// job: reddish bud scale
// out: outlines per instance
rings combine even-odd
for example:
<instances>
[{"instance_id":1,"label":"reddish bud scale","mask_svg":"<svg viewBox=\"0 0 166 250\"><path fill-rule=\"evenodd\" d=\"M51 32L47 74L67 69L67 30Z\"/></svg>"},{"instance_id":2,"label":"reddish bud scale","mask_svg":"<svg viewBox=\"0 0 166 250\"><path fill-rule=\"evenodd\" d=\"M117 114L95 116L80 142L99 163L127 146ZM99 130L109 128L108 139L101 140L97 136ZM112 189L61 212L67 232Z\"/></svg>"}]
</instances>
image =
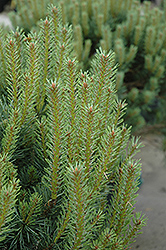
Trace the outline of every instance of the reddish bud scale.
<instances>
[{"instance_id":1,"label":"reddish bud scale","mask_svg":"<svg viewBox=\"0 0 166 250\"><path fill-rule=\"evenodd\" d=\"M70 66L71 63L71 59L70 58L68 62Z\"/></svg>"},{"instance_id":2,"label":"reddish bud scale","mask_svg":"<svg viewBox=\"0 0 166 250\"><path fill-rule=\"evenodd\" d=\"M98 246L95 246L95 249L98 249Z\"/></svg>"},{"instance_id":3,"label":"reddish bud scale","mask_svg":"<svg viewBox=\"0 0 166 250\"><path fill-rule=\"evenodd\" d=\"M26 37L25 39L24 37L24 42L28 41L29 42L33 39L30 37Z\"/></svg>"},{"instance_id":4,"label":"reddish bud scale","mask_svg":"<svg viewBox=\"0 0 166 250\"><path fill-rule=\"evenodd\" d=\"M115 134L114 130L113 129L111 134L112 134L113 137Z\"/></svg>"},{"instance_id":5,"label":"reddish bud scale","mask_svg":"<svg viewBox=\"0 0 166 250\"><path fill-rule=\"evenodd\" d=\"M57 12L57 8L55 7L53 7L52 12Z\"/></svg>"},{"instance_id":6,"label":"reddish bud scale","mask_svg":"<svg viewBox=\"0 0 166 250\"><path fill-rule=\"evenodd\" d=\"M140 225L141 224L141 220L138 220L137 223L137 225Z\"/></svg>"},{"instance_id":7,"label":"reddish bud scale","mask_svg":"<svg viewBox=\"0 0 166 250\"><path fill-rule=\"evenodd\" d=\"M13 41L11 39L9 42L10 45L13 45Z\"/></svg>"},{"instance_id":8,"label":"reddish bud scale","mask_svg":"<svg viewBox=\"0 0 166 250\"><path fill-rule=\"evenodd\" d=\"M113 90L112 92L110 88L108 88L108 92L111 93L113 93Z\"/></svg>"},{"instance_id":9,"label":"reddish bud scale","mask_svg":"<svg viewBox=\"0 0 166 250\"><path fill-rule=\"evenodd\" d=\"M66 34L67 31L66 28L63 28L62 32L64 33L62 34Z\"/></svg>"},{"instance_id":10,"label":"reddish bud scale","mask_svg":"<svg viewBox=\"0 0 166 250\"><path fill-rule=\"evenodd\" d=\"M19 36L18 32L15 32L15 36L18 37L19 37Z\"/></svg>"},{"instance_id":11,"label":"reddish bud scale","mask_svg":"<svg viewBox=\"0 0 166 250\"><path fill-rule=\"evenodd\" d=\"M77 167L76 167L74 171L74 174L78 174L80 172Z\"/></svg>"},{"instance_id":12,"label":"reddish bud scale","mask_svg":"<svg viewBox=\"0 0 166 250\"><path fill-rule=\"evenodd\" d=\"M86 82L83 83L84 88L88 88L86 87L88 86Z\"/></svg>"},{"instance_id":13,"label":"reddish bud scale","mask_svg":"<svg viewBox=\"0 0 166 250\"><path fill-rule=\"evenodd\" d=\"M84 79L85 75L82 73L81 74L81 75Z\"/></svg>"},{"instance_id":14,"label":"reddish bud scale","mask_svg":"<svg viewBox=\"0 0 166 250\"><path fill-rule=\"evenodd\" d=\"M89 109L90 114L91 112L92 114L92 110L93 110L91 106Z\"/></svg>"},{"instance_id":15,"label":"reddish bud scale","mask_svg":"<svg viewBox=\"0 0 166 250\"><path fill-rule=\"evenodd\" d=\"M45 22L46 26L48 24L48 20L46 18Z\"/></svg>"},{"instance_id":16,"label":"reddish bud scale","mask_svg":"<svg viewBox=\"0 0 166 250\"><path fill-rule=\"evenodd\" d=\"M13 125L11 128L11 131L13 131Z\"/></svg>"},{"instance_id":17,"label":"reddish bud scale","mask_svg":"<svg viewBox=\"0 0 166 250\"><path fill-rule=\"evenodd\" d=\"M56 86L54 82L53 81L52 86L52 87L54 91Z\"/></svg>"},{"instance_id":18,"label":"reddish bud scale","mask_svg":"<svg viewBox=\"0 0 166 250\"><path fill-rule=\"evenodd\" d=\"M125 133L127 129L124 127L123 130Z\"/></svg>"},{"instance_id":19,"label":"reddish bud scale","mask_svg":"<svg viewBox=\"0 0 166 250\"><path fill-rule=\"evenodd\" d=\"M31 43L30 46L32 49L36 46L35 45L34 43Z\"/></svg>"}]
</instances>

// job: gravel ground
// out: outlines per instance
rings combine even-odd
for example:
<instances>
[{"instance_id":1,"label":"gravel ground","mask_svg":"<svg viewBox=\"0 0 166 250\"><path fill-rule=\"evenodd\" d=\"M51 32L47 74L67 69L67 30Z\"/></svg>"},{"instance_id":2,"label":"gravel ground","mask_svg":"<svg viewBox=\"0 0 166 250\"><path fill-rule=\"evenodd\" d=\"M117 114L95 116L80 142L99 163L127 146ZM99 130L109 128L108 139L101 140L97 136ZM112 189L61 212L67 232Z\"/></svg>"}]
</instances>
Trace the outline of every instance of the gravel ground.
<instances>
[{"instance_id":1,"label":"gravel ground","mask_svg":"<svg viewBox=\"0 0 166 250\"><path fill-rule=\"evenodd\" d=\"M137 157L142 159L143 183L140 188L139 195L137 199L138 201L136 204L136 210L145 213L148 218L147 226L143 230L143 234L139 235L136 241L133 245L131 249L134 250L166 250L166 157L162 149L162 136L154 134L148 134L146 135L142 135L141 140L143 142L144 146L141 151L137 156Z\"/></svg>"}]
</instances>

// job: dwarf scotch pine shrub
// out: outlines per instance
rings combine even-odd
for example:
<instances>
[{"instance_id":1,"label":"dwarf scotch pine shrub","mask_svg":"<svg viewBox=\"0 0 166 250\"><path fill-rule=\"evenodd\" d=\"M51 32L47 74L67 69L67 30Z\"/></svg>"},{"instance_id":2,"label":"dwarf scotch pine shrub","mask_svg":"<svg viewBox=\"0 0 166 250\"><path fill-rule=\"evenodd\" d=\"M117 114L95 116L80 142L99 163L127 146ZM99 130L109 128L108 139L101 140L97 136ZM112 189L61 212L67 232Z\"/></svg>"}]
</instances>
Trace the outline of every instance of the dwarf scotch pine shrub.
<instances>
[{"instance_id":1,"label":"dwarf scotch pine shrub","mask_svg":"<svg viewBox=\"0 0 166 250\"><path fill-rule=\"evenodd\" d=\"M50 7L48 16L45 21L41 21L39 33L30 33L26 37L23 31L18 29L4 37L1 29L0 45L1 79L0 127L1 131L0 146L0 249L16 250L37 249L41 250L52 249L70 250L79 249L89 250L102 249L128 249L145 224L144 214L134 212L134 207L138 189L136 180L140 173L140 162L133 157L140 147L137 137L130 139L130 129L122 122L126 107L125 103L117 100L115 88L115 77L117 68L115 64L114 53L110 52L108 54L100 49L96 53L90 72L77 71L78 63L71 55L72 49L72 31L70 26L63 26L59 10L54 7Z\"/></svg>"}]
</instances>

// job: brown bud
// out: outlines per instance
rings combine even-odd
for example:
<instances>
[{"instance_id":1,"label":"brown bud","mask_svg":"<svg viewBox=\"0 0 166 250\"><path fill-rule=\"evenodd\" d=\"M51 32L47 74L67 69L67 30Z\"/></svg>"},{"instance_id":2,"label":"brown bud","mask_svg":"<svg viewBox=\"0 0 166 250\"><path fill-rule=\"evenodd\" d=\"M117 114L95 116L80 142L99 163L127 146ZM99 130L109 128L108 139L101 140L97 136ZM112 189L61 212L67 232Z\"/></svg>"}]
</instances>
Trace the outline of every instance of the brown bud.
<instances>
[{"instance_id":1,"label":"brown bud","mask_svg":"<svg viewBox=\"0 0 166 250\"><path fill-rule=\"evenodd\" d=\"M13 45L13 43L11 39L9 43L11 45Z\"/></svg>"},{"instance_id":2,"label":"brown bud","mask_svg":"<svg viewBox=\"0 0 166 250\"><path fill-rule=\"evenodd\" d=\"M45 22L46 26L48 24L48 20L46 18Z\"/></svg>"},{"instance_id":3,"label":"brown bud","mask_svg":"<svg viewBox=\"0 0 166 250\"><path fill-rule=\"evenodd\" d=\"M31 37L27 37L23 40L26 41L31 41L33 39Z\"/></svg>"},{"instance_id":4,"label":"brown bud","mask_svg":"<svg viewBox=\"0 0 166 250\"><path fill-rule=\"evenodd\" d=\"M111 135L112 133L112 135L113 137L115 133L113 129Z\"/></svg>"},{"instance_id":5,"label":"brown bud","mask_svg":"<svg viewBox=\"0 0 166 250\"><path fill-rule=\"evenodd\" d=\"M123 130L125 133L127 129L126 128L125 126L123 129Z\"/></svg>"},{"instance_id":6,"label":"brown bud","mask_svg":"<svg viewBox=\"0 0 166 250\"><path fill-rule=\"evenodd\" d=\"M57 10L57 8L55 7L53 7L52 12L58 11Z\"/></svg>"},{"instance_id":7,"label":"brown bud","mask_svg":"<svg viewBox=\"0 0 166 250\"><path fill-rule=\"evenodd\" d=\"M33 43L31 43L30 46L32 48L34 48L35 44Z\"/></svg>"},{"instance_id":8,"label":"brown bud","mask_svg":"<svg viewBox=\"0 0 166 250\"><path fill-rule=\"evenodd\" d=\"M92 109L93 111L92 106L89 108L89 112L92 113Z\"/></svg>"},{"instance_id":9,"label":"brown bud","mask_svg":"<svg viewBox=\"0 0 166 250\"><path fill-rule=\"evenodd\" d=\"M62 31L65 35L67 31L65 27L64 27Z\"/></svg>"},{"instance_id":10,"label":"brown bud","mask_svg":"<svg viewBox=\"0 0 166 250\"><path fill-rule=\"evenodd\" d=\"M111 93L113 93L113 91L111 91L111 88L108 88L108 92Z\"/></svg>"},{"instance_id":11,"label":"brown bud","mask_svg":"<svg viewBox=\"0 0 166 250\"><path fill-rule=\"evenodd\" d=\"M85 75L82 73L81 74L81 75L84 79Z\"/></svg>"},{"instance_id":12,"label":"brown bud","mask_svg":"<svg viewBox=\"0 0 166 250\"><path fill-rule=\"evenodd\" d=\"M88 88L86 87L88 86L86 82L83 83L84 88Z\"/></svg>"},{"instance_id":13,"label":"brown bud","mask_svg":"<svg viewBox=\"0 0 166 250\"><path fill-rule=\"evenodd\" d=\"M52 86L52 88L55 89L56 85L53 81Z\"/></svg>"},{"instance_id":14,"label":"brown bud","mask_svg":"<svg viewBox=\"0 0 166 250\"><path fill-rule=\"evenodd\" d=\"M138 220L137 223L137 225L140 225L141 224L141 220Z\"/></svg>"}]
</instances>

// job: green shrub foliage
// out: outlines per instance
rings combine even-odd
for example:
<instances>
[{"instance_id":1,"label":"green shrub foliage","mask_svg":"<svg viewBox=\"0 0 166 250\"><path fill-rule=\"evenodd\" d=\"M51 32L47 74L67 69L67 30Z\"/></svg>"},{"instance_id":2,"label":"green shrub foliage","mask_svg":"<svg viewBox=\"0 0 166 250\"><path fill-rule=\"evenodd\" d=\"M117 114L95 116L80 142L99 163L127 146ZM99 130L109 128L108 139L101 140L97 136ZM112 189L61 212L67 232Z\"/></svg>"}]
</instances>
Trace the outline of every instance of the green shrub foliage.
<instances>
[{"instance_id":1,"label":"green shrub foliage","mask_svg":"<svg viewBox=\"0 0 166 250\"><path fill-rule=\"evenodd\" d=\"M126 118L128 123L133 125L135 129L141 127L147 122L159 122L163 116L162 99L158 97L160 92L162 96L164 91L163 83L165 79L166 51L166 43L165 12L157 8L151 8L151 3L146 1L141 6L140 1L130 0L106 0L102 1L98 0L93 1L69 0L61 0L63 1L52 0L51 2L55 4L60 4L62 8L62 16L64 25L67 22L73 25L74 33L74 43L75 55L79 63L80 68L88 68L97 48L101 47L108 52L111 49L115 51L116 56L116 60L119 64L119 70L117 74L116 87L118 94L121 99L126 99L129 105ZM37 0L33 1L17 0L17 13L13 12L10 17L15 28L18 25L24 28L26 32L37 28L38 20L46 15L48 0Z\"/></svg>"},{"instance_id":2,"label":"green shrub foliage","mask_svg":"<svg viewBox=\"0 0 166 250\"><path fill-rule=\"evenodd\" d=\"M126 107L125 103L117 100L115 86L115 77L117 68L113 52L107 53L101 49L97 50L90 72L83 72L78 70L78 61L72 57L72 31L70 26L63 26L60 11L55 7L50 7L48 16L45 21L40 21L40 30L36 33L31 32L26 37L23 31L18 29L4 37L1 29L0 51L1 61L1 86L0 127L1 131L0 146L0 174L1 178L0 193L0 248L10 250L43 249L88 249L128 249L145 224L146 220L142 214L134 211L138 187L138 180L141 166L139 160L135 160L134 156L141 146L137 138L130 138L130 129L123 124L123 117Z\"/></svg>"}]
</instances>

